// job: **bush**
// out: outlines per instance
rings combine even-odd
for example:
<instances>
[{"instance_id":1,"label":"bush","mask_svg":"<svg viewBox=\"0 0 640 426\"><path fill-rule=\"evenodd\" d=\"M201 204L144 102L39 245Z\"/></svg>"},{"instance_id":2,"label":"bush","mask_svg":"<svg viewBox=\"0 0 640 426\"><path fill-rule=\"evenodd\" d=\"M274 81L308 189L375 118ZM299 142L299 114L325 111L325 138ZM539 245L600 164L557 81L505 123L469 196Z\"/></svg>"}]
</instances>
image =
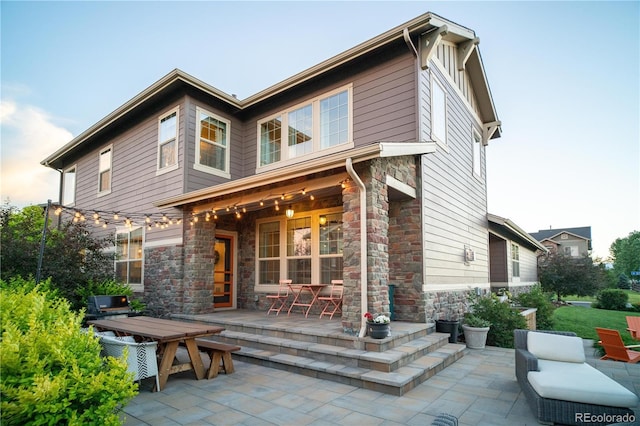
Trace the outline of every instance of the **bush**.
<instances>
[{"instance_id":1,"label":"bush","mask_svg":"<svg viewBox=\"0 0 640 426\"><path fill-rule=\"evenodd\" d=\"M137 386L127 369L125 361L113 358L101 358L99 341L90 333L83 332L80 327L82 316L71 311L68 301L54 296L33 283L17 279L10 283L0 280L0 324L2 328L2 339L0 343L0 407L3 425L22 425L26 424L43 425L119 425L121 407L136 395Z\"/></svg>"},{"instance_id":2,"label":"bush","mask_svg":"<svg viewBox=\"0 0 640 426\"><path fill-rule=\"evenodd\" d=\"M509 348L513 348L514 344L513 329L526 329L526 320L519 312L515 310L507 303L498 302L494 297L479 297L472 301L472 311L474 315L491 323L491 327L487 336L487 345Z\"/></svg>"},{"instance_id":3,"label":"bush","mask_svg":"<svg viewBox=\"0 0 640 426\"><path fill-rule=\"evenodd\" d=\"M628 299L628 295L622 290L618 289L603 289L597 296L597 300L594 307L601 309L610 310L617 310L622 311L627 310Z\"/></svg>"},{"instance_id":4,"label":"bush","mask_svg":"<svg viewBox=\"0 0 640 426\"><path fill-rule=\"evenodd\" d=\"M552 330L554 325L553 316L554 306L551 301L553 294L549 293L545 293L542 289L541 285L537 284L529 291L531 292L521 294L515 299L520 306L525 307L537 308L536 315L536 329L541 330Z\"/></svg>"},{"instance_id":5,"label":"bush","mask_svg":"<svg viewBox=\"0 0 640 426\"><path fill-rule=\"evenodd\" d=\"M629 278L625 275L627 274L620 274L618 277L617 288L625 290L627 290L631 289L631 284Z\"/></svg>"}]
</instances>

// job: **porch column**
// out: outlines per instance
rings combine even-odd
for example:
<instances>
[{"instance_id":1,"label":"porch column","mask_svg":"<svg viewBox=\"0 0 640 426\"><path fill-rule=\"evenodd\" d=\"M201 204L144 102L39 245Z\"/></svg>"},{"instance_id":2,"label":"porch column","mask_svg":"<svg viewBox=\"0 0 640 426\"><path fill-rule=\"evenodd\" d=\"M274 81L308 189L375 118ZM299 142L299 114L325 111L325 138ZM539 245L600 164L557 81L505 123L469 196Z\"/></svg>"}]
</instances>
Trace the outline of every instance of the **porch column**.
<instances>
[{"instance_id":1,"label":"porch column","mask_svg":"<svg viewBox=\"0 0 640 426\"><path fill-rule=\"evenodd\" d=\"M184 246L184 279L183 314L200 314L213 312L213 274L215 258L214 254L215 232L215 222L202 218L190 225L185 223Z\"/></svg>"}]
</instances>

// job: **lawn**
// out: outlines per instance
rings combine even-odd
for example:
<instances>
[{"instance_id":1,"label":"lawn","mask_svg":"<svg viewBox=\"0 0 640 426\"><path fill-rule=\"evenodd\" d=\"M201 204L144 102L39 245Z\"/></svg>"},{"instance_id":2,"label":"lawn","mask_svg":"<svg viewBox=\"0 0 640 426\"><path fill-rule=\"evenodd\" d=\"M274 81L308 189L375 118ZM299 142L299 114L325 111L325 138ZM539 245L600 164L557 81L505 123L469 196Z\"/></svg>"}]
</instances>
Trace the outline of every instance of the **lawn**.
<instances>
[{"instance_id":1,"label":"lawn","mask_svg":"<svg viewBox=\"0 0 640 426\"><path fill-rule=\"evenodd\" d=\"M618 330L626 344L639 344L640 342L634 341L627 330L626 316L635 315L640 315L640 314L631 312L606 310L573 306L563 306L554 311L553 318L555 322L554 326L554 330L572 331L582 338L595 340L599 340L595 330L596 327L608 328Z\"/></svg>"},{"instance_id":2,"label":"lawn","mask_svg":"<svg viewBox=\"0 0 640 426\"><path fill-rule=\"evenodd\" d=\"M569 296L564 296L562 300L569 301L584 301L595 302L597 297L593 296L579 296L571 295ZM628 294L630 303L635 304L640 303L640 292L629 290L624 290L624 292Z\"/></svg>"}]
</instances>

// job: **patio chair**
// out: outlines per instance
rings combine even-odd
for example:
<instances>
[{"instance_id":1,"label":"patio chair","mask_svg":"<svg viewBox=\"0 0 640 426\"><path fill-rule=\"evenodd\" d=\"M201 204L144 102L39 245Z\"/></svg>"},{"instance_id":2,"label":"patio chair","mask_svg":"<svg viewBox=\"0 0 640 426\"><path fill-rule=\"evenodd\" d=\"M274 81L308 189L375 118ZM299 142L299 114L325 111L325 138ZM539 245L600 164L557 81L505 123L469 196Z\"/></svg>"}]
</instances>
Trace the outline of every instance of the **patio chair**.
<instances>
[{"instance_id":1,"label":"patio chair","mask_svg":"<svg viewBox=\"0 0 640 426\"><path fill-rule=\"evenodd\" d=\"M627 330L629 331L633 339L640 340L640 316L626 316L626 319L628 326Z\"/></svg>"},{"instance_id":2,"label":"patio chair","mask_svg":"<svg viewBox=\"0 0 640 426\"><path fill-rule=\"evenodd\" d=\"M125 348L128 348L128 354L126 359L128 372L134 373L134 380L139 381L146 378L155 376L156 385L156 389L160 390L159 381L159 375L156 355L157 349L157 342L136 342L132 336L116 337L103 335L99 336L103 351L102 356L110 356L123 359Z\"/></svg>"},{"instance_id":3,"label":"patio chair","mask_svg":"<svg viewBox=\"0 0 640 426\"><path fill-rule=\"evenodd\" d=\"M288 286L292 283L292 279L287 279L283 280L279 280L279 285L277 294L271 294L266 296L267 299L273 301L267 313L268 316L271 311L276 312L276 315L279 315L280 311L285 307L289 297L290 287Z\"/></svg>"},{"instance_id":4,"label":"patio chair","mask_svg":"<svg viewBox=\"0 0 640 426\"><path fill-rule=\"evenodd\" d=\"M605 355L599 359L604 360L609 359L631 363L636 363L640 361L640 353L629 349L632 348L640 348L640 345L631 345L625 346L620 335L619 331L610 329L600 328L596 328L596 332L601 340L597 343L601 344L605 351Z\"/></svg>"},{"instance_id":5,"label":"patio chair","mask_svg":"<svg viewBox=\"0 0 640 426\"><path fill-rule=\"evenodd\" d=\"M325 315L329 315L331 319L335 313L341 313L341 309L343 294L343 280L332 280L331 285L330 294L327 296L319 296L318 300L325 303L324 307L320 315L320 319Z\"/></svg>"}]
</instances>

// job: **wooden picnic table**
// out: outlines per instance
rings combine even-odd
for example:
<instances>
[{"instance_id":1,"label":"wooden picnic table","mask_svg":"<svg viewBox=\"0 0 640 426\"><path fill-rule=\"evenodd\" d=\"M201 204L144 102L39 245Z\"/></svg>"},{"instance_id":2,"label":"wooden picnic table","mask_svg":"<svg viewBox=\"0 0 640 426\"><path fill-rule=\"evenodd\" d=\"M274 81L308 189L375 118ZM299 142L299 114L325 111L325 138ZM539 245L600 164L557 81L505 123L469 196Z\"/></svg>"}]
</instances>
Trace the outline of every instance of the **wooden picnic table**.
<instances>
[{"instance_id":1,"label":"wooden picnic table","mask_svg":"<svg viewBox=\"0 0 640 426\"><path fill-rule=\"evenodd\" d=\"M221 333L225 328L213 325L170 320L143 316L94 320L87 323L102 331L109 330L120 336L128 335L136 337L137 340L158 342L158 354L161 358L159 366L159 391L164 389L169 375L188 370L194 370L197 379L199 380L205 377L205 369L195 339ZM191 362L174 365L177 349L181 342L185 345Z\"/></svg>"}]
</instances>

